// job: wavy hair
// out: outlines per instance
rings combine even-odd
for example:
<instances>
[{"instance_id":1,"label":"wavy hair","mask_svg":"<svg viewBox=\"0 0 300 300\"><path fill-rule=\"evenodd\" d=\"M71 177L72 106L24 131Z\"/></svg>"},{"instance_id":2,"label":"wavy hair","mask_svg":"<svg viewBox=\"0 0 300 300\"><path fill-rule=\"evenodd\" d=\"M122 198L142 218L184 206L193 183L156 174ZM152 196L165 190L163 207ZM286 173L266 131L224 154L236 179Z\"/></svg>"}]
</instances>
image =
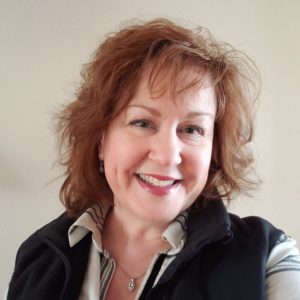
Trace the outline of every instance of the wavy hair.
<instances>
[{"instance_id":1,"label":"wavy hair","mask_svg":"<svg viewBox=\"0 0 300 300\"><path fill-rule=\"evenodd\" d=\"M90 62L82 67L82 81L77 91L75 100L61 109L57 116L57 132L59 137L60 149L59 163L64 166L66 177L60 191L60 198L70 215L77 216L94 203L112 201L112 192L103 174L99 173L99 143L102 134L116 116L126 107L133 95L144 71L150 66L149 85L151 89L168 73L168 88L174 98L179 91L175 88L183 70L194 70L198 75L192 81L185 84L184 89L188 89L197 84L207 75L212 79L217 99L217 107L211 164L207 182L202 192L194 204L204 203L215 197L231 200L234 193L247 191L258 183L251 174L253 158L249 145L253 137L254 104L258 94L259 73L253 61L246 55L225 43L217 42L207 29L200 27L189 29L166 19L156 19L151 21L132 24L124 27L117 32L109 34L95 52Z\"/></svg>"}]
</instances>

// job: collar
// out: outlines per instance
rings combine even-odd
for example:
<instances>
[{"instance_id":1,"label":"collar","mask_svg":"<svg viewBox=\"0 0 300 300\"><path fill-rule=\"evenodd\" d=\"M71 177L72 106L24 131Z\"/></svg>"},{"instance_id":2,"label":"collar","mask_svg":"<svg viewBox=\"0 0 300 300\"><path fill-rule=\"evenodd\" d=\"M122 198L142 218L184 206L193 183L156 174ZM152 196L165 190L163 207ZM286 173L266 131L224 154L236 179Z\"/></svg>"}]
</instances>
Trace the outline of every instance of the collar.
<instances>
[{"instance_id":1,"label":"collar","mask_svg":"<svg viewBox=\"0 0 300 300\"><path fill-rule=\"evenodd\" d=\"M94 205L86 210L69 228L68 233L69 246L72 247L76 245L80 241L89 233L91 232L94 244L99 252L103 253L104 251L102 245L101 234L104 222L107 215L111 208L111 206L104 207L98 205ZM176 217L176 219L168 226L166 230L162 233L161 238L165 240L170 244L170 248L166 254L170 255L174 255L180 252L184 245L186 235L187 227L188 212L186 211Z\"/></svg>"},{"instance_id":2,"label":"collar","mask_svg":"<svg viewBox=\"0 0 300 300\"><path fill-rule=\"evenodd\" d=\"M111 208L111 206L104 206L94 205L87 209L70 227L68 231L68 235L69 243L70 247L72 247L80 241L90 232L92 233L92 238L95 243L95 245L101 253L103 251L102 248L101 233L104 223L105 218L107 214Z\"/></svg>"},{"instance_id":3,"label":"collar","mask_svg":"<svg viewBox=\"0 0 300 300\"><path fill-rule=\"evenodd\" d=\"M188 238L189 242L198 243L202 244L204 240L209 243L218 241L222 240L227 237L231 238L231 220L226 208L222 199L211 199L208 203L204 204L202 208L190 212L188 223L187 225L188 229Z\"/></svg>"},{"instance_id":4,"label":"collar","mask_svg":"<svg viewBox=\"0 0 300 300\"><path fill-rule=\"evenodd\" d=\"M189 216L187 224L187 235L185 244L181 252L177 256L176 258L163 274L158 283L158 285L168 280L181 265L181 267L190 261L205 245L216 242L221 243L226 243L230 241L232 237L230 217L222 200L222 199L211 200L201 208L189 212Z\"/></svg>"}]
</instances>

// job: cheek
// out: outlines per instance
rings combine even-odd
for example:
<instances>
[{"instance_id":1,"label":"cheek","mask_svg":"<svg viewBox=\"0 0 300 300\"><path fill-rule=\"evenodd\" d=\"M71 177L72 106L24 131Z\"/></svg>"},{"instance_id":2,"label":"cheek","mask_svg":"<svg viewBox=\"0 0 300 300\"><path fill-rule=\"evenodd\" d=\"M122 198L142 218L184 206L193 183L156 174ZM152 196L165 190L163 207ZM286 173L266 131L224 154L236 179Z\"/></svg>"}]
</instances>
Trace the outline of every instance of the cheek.
<instances>
[{"instance_id":1,"label":"cheek","mask_svg":"<svg viewBox=\"0 0 300 300\"><path fill-rule=\"evenodd\" d=\"M187 191L190 195L194 201L202 191L207 181L209 171L210 163L211 158L210 151L200 151L190 153L189 157L188 162L185 166L185 176L187 180L186 183L186 187Z\"/></svg>"},{"instance_id":2,"label":"cheek","mask_svg":"<svg viewBox=\"0 0 300 300\"><path fill-rule=\"evenodd\" d=\"M204 186L206 183L208 175L209 165L205 163L202 161L194 161L193 165L190 169L190 174L191 184L195 186Z\"/></svg>"},{"instance_id":3,"label":"cheek","mask_svg":"<svg viewBox=\"0 0 300 300\"><path fill-rule=\"evenodd\" d=\"M189 205L191 205L202 192L207 182L210 163L210 156L208 155L204 155L206 156L201 156L196 159L196 157L194 160L190 160L189 167L189 172L187 176L185 177L187 178L186 185L186 190L188 197L189 201Z\"/></svg>"},{"instance_id":4,"label":"cheek","mask_svg":"<svg viewBox=\"0 0 300 300\"><path fill-rule=\"evenodd\" d=\"M207 177L208 171L210 166L211 158L211 147L204 147L206 148L197 151L193 151L187 154L186 158L187 164L187 168L195 175L193 176L199 178Z\"/></svg>"},{"instance_id":5,"label":"cheek","mask_svg":"<svg viewBox=\"0 0 300 300\"><path fill-rule=\"evenodd\" d=\"M106 140L104 147L104 162L106 166L107 175L112 176L117 176L119 177L125 173L129 173L134 170L145 155L145 143L140 143L136 140L126 134L126 133L115 135Z\"/></svg>"}]
</instances>

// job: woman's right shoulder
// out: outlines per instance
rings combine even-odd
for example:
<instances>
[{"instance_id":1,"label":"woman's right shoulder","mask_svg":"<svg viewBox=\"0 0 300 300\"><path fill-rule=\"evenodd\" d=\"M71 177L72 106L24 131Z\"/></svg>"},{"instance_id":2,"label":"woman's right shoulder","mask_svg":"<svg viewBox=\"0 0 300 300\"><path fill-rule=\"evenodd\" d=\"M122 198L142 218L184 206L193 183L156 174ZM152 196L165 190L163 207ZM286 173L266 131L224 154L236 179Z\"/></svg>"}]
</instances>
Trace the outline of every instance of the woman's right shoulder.
<instances>
[{"instance_id":1,"label":"woman's right shoulder","mask_svg":"<svg viewBox=\"0 0 300 300\"><path fill-rule=\"evenodd\" d=\"M49 285L48 283L54 282L58 286L62 285L64 281L65 271L64 261L63 257L69 250L68 232L69 228L73 223L74 219L69 218L65 212L57 218L36 231L23 242L19 248L16 258L14 271L9 285L8 298L6 299L19 299L20 294L28 295L32 295L33 291L37 292L39 287L44 288ZM41 285L41 279L43 278L42 283Z\"/></svg>"},{"instance_id":2,"label":"woman's right shoulder","mask_svg":"<svg viewBox=\"0 0 300 300\"><path fill-rule=\"evenodd\" d=\"M28 260L29 256L35 256L36 253L42 254L41 250L49 249L49 244L54 243L59 247L63 247L67 246L68 242L68 231L70 227L74 221L74 219L69 218L65 212L57 218L53 220L36 231L27 238L21 245L18 250L16 258L16 264L22 259Z\"/></svg>"}]
</instances>

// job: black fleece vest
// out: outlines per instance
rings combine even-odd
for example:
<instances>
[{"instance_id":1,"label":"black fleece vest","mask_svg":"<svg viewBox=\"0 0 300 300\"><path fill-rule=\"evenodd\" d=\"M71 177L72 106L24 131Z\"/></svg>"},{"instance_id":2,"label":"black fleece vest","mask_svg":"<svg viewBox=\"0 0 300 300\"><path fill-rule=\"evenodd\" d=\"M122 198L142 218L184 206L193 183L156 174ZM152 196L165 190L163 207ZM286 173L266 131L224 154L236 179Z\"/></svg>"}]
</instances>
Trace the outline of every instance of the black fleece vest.
<instances>
[{"instance_id":1,"label":"black fleece vest","mask_svg":"<svg viewBox=\"0 0 300 300\"><path fill-rule=\"evenodd\" d=\"M155 286L152 286L163 261L163 255L158 259L147 282L140 299L167 300L261 300L265 299L265 271L267 258L271 250L285 235L265 220L255 217L241 218L227 213L222 201L213 201L207 206L199 211L190 213L188 221L187 240L183 249L165 271ZM92 237L88 235L71 249L68 244L68 229L74 221L68 218L64 214L32 235L20 248L17 255L15 269L9 287L8 300L77 300L80 292L86 269Z\"/></svg>"}]
</instances>

